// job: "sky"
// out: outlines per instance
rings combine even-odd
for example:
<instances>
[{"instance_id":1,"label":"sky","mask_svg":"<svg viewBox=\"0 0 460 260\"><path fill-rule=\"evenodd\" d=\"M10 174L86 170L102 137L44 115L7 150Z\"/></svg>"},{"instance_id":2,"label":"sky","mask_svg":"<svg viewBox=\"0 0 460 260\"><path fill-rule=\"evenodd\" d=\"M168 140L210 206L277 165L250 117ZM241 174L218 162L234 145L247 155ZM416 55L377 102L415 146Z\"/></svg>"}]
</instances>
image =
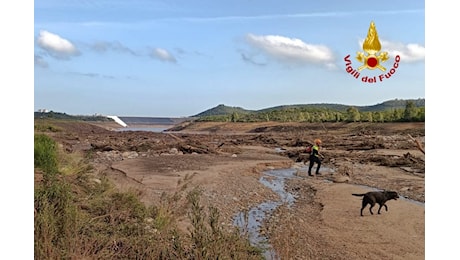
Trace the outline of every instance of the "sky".
<instances>
[{"instance_id":1,"label":"sky","mask_svg":"<svg viewBox=\"0 0 460 260\"><path fill-rule=\"evenodd\" d=\"M181 117L194 115L221 104L255 110L281 105L299 104L330 103L361 106L374 105L388 100L425 98L425 1L387 1L383 4L365 4L361 1L272 1L243 0L223 1L204 0L192 1L167 0L162 1L142 0L125 1L115 0L40 0L34 4L34 111L44 109L75 115L94 115ZM379 62L386 70L363 68L358 79L346 71L346 56L350 54L351 68L356 70L365 63L356 60L357 51L369 56L362 48L372 21L374 22L382 52L388 53L388 60ZM364 76L375 77L389 73L394 67L391 77L372 83L362 82ZM397 54L400 59L394 69Z\"/></svg>"}]
</instances>

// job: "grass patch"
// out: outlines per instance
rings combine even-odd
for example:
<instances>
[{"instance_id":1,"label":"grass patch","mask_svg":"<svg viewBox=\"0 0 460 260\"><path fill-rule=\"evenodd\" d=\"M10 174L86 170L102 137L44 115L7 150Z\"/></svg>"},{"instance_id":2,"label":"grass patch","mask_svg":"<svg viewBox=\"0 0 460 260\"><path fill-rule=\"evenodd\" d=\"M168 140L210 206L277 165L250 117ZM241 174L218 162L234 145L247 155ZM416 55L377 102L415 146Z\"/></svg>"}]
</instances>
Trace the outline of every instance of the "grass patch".
<instances>
[{"instance_id":1,"label":"grass patch","mask_svg":"<svg viewBox=\"0 0 460 260\"><path fill-rule=\"evenodd\" d=\"M46 135L44 134L36 134L34 137L34 167L40 169L44 172L46 177L56 174L58 170L57 145L55 141Z\"/></svg>"},{"instance_id":2,"label":"grass patch","mask_svg":"<svg viewBox=\"0 0 460 260\"><path fill-rule=\"evenodd\" d=\"M37 132L59 132L63 131L63 129L59 127L55 126L50 123L48 123L45 121L43 122L42 122L34 124L34 130Z\"/></svg>"}]
</instances>

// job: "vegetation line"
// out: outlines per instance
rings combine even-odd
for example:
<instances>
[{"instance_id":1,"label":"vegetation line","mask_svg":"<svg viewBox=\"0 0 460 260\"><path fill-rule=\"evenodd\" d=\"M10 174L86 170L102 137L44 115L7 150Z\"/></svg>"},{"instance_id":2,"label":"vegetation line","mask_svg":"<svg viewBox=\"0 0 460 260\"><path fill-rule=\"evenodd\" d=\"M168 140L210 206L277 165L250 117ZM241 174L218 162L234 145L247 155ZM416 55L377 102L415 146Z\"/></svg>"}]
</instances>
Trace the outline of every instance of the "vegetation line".
<instances>
[{"instance_id":1,"label":"vegetation line","mask_svg":"<svg viewBox=\"0 0 460 260\"><path fill-rule=\"evenodd\" d=\"M275 109L270 109L258 111L250 111L239 109L224 107L219 107L212 110L201 113L196 120L199 121L224 122L264 122L268 121L283 122L306 122L310 123L325 122L418 122L424 122L425 118L425 112L424 101L422 106L418 105L413 101L407 101L403 107L396 106L392 108L382 107L379 109L360 109L354 106L338 109L333 106L311 106L305 105L280 107Z\"/></svg>"}]
</instances>

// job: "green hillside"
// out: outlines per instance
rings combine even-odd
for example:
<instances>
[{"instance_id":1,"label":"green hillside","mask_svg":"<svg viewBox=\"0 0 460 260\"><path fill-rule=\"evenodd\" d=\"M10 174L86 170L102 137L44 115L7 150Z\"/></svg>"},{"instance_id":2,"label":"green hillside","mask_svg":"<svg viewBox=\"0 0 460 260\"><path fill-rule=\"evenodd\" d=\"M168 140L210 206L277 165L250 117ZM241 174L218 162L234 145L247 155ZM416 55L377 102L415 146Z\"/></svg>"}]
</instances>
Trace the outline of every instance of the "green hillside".
<instances>
[{"instance_id":1,"label":"green hillside","mask_svg":"<svg viewBox=\"0 0 460 260\"><path fill-rule=\"evenodd\" d=\"M270 121L293 122L400 122L425 121L425 99L394 99L379 104L367 106L358 106L339 104L330 104L326 103L320 104L303 104L278 106L254 111L244 109L240 107L232 107L221 104L216 107L207 110L194 116L199 121L255 122Z\"/></svg>"},{"instance_id":2,"label":"green hillside","mask_svg":"<svg viewBox=\"0 0 460 260\"><path fill-rule=\"evenodd\" d=\"M192 116L193 117L202 117L211 116L226 115L230 115L234 113L242 114L246 114L251 113L256 111L246 110L245 109L238 107L233 107L220 104L220 105L202 112L196 115Z\"/></svg>"},{"instance_id":3,"label":"green hillside","mask_svg":"<svg viewBox=\"0 0 460 260\"><path fill-rule=\"evenodd\" d=\"M259 113L265 113L275 111L290 110L294 109L315 110L328 110L345 112L348 108L353 107L357 108L361 112L372 112L389 110L398 109L404 109L408 101L414 102L416 107L425 107L425 99L419 98L421 99L397 99L386 101L382 103L374 105L368 106L358 106L339 104L324 103L312 104L285 105L267 108L259 110L247 110L243 108L239 107L234 107L228 106L221 104L215 107L202 112L191 117L203 117L207 116L230 115L236 113L240 114Z\"/></svg>"}]
</instances>

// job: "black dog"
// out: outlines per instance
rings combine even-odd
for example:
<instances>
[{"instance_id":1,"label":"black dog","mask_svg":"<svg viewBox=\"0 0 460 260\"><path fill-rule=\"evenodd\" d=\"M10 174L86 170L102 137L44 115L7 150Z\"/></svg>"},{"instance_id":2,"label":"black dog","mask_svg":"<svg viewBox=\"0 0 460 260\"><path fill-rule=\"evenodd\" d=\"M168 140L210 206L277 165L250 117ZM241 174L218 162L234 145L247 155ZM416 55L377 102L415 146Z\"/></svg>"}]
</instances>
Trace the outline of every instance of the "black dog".
<instances>
[{"instance_id":1,"label":"black dog","mask_svg":"<svg viewBox=\"0 0 460 260\"><path fill-rule=\"evenodd\" d=\"M384 206L386 211L388 211L388 208L385 202L392 199L397 200L399 197L398 193L394 191L377 191L375 192L368 192L364 194L353 194L351 195L358 196L363 196L361 212L361 216L363 216L363 209L369 204L371 205L369 209L370 213L373 215L372 209L375 205L377 202L380 206L378 210L378 214L380 214L380 209Z\"/></svg>"}]
</instances>

